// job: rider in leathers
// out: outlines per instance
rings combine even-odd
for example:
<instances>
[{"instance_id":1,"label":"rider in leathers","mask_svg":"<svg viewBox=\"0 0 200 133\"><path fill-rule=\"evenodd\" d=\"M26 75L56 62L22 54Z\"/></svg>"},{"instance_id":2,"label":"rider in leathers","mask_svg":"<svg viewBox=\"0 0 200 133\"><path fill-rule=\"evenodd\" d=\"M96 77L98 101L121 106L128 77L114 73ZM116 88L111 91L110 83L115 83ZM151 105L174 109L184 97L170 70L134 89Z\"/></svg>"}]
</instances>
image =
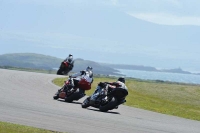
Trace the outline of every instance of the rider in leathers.
<instances>
[{"instance_id":1,"label":"rider in leathers","mask_svg":"<svg viewBox=\"0 0 200 133\"><path fill-rule=\"evenodd\" d=\"M108 93L109 91L108 95L114 94L114 92L117 99L118 99L119 103L123 103L124 102L126 97L128 94L128 89L126 85L125 84L125 79L122 77L121 77L115 82L110 83L108 82L101 82L97 85L100 86L95 89L100 89L106 87L108 84ZM99 91L100 90L95 90L95 93L94 94ZM119 91L118 92L120 91L120 93L115 93L115 92Z\"/></svg>"},{"instance_id":2,"label":"rider in leathers","mask_svg":"<svg viewBox=\"0 0 200 133\"><path fill-rule=\"evenodd\" d=\"M85 79L89 84L92 84L93 80L93 74L92 67L88 66L86 69L86 70L81 71L78 73L76 73L70 76L70 78L72 78L73 79L71 85L72 88L74 88L78 87L79 82L81 79Z\"/></svg>"},{"instance_id":3,"label":"rider in leathers","mask_svg":"<svg viewBox=\"0 0 200 133\"><path fill-rule=\"evenodd\" d=\"M70 55L63 61L65 61L69 63L69 67L68 68L70 72L73 68L74 66L73 54L72 56L72 54L68 54Z\"/></svg>"}]
</instances>

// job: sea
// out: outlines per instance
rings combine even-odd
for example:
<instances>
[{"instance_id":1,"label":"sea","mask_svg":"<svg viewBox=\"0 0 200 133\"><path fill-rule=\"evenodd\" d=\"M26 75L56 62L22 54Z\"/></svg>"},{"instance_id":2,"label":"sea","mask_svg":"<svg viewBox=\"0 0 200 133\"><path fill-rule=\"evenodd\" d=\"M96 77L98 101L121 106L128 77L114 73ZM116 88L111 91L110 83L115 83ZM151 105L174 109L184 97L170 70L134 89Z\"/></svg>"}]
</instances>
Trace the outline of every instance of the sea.
<instances>
[{"instance_id":1,"label":"sea","mask_svg":"<svg viewBox=\"0 0 200 133\"><path fill-rule=\"evenodd\" d=\"M189 74L173 73L161 72L145 71L132 70L124 69L116 69L120 71L117 73L125 75L125 77L129 77L134 78L146 80L157 80L173 82L184 83L195 84L199 84L200 86L200 75Z\"/></svg>"}]
</instances>

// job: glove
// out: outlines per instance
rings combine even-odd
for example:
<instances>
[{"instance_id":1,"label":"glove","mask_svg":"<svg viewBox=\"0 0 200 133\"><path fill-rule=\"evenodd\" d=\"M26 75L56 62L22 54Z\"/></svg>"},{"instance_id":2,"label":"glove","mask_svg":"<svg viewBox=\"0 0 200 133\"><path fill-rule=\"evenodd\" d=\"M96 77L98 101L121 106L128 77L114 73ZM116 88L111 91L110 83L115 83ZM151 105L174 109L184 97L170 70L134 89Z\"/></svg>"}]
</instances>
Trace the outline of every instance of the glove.
<instances>
[{"instance_id":1,"label":"glove","mask_svg":"<svg viewBox=\"0 0 200 133\"><path fill-rule=\"evenodd\" d=\"M101 82L97 85L103 88L106 86L106 83Z\"/></svg>"}]
</instances>

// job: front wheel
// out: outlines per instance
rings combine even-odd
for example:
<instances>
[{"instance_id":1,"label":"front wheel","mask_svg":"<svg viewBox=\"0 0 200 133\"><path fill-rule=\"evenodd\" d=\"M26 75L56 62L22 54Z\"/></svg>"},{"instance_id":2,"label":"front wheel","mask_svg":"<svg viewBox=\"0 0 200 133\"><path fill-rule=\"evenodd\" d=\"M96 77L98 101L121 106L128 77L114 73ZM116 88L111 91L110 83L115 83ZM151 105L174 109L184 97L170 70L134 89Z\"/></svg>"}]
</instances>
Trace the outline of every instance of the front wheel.
<instances>
[{"instance_id":1,"label":"front wheel","mask_svg":"<svg viewBox=\"0 0 200 133\"><path fill-rule=\"evenodd\" d=\"M57 96L53 96L53 97L56 101L59 97Z\"/></svg>"},{"instance_id":2,"label":"front wheel","mask_svg":"<svg viewBox=\"0 0 200 133\"><path fill-rule=\"evenodd\" d=\"M89 103L89 98L91 97L89 97L85 99L82 104L82 108L86 108L90 106Z\"/></svg>"},{"instance_id":3,"label":"front wheel","mask_svg":"<svg viewBox=\"0 0 200 133\"><path fill-rule=\"evenodd\" d=\"M53 99L57 100L59 97L59 92L57 92L53 97Z\"/></svg>"}]
</instances>

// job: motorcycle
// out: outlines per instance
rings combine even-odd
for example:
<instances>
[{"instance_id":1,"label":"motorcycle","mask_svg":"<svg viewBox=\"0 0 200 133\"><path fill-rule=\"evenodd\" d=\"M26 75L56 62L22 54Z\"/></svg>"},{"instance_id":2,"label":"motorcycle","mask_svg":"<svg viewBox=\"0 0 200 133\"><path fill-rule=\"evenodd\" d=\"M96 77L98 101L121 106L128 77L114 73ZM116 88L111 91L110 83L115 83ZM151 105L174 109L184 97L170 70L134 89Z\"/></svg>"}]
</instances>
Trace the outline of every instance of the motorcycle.
<instances>
[{"instance_id":1,"label":"motorcycle","mask_svg":"<svg viewBox=\"0 0 200 133\"><path fill-rule=\"evenodd\" d=\"M85 79L81 79L79 82L79 83L78 87L73 88L71 84L72 84L72 80L74 79L70 78L68 80L64 82L64 84L61 89L58 90L53 97L55 100L60 99L58 98L64 99L65 102L72 102L74 100L78 100L83 97L85 96L85 90L90 90L91 88L91 84L86 81Z\"/></svg>"},{"instance_id":2,"label":"motorcycle","mask_svg":"<svg viewBox=\"0 0 200 133\"><path fill-rule=\"evenodd\" d=\"M108 88L108 84L106 87L102 88L99 85L97 88L95 92L90 96L85 99L82 104L82 108L86 108L90 106L95 107L93 108L98 108L99 110L103 112L107 112L108 110L117 109L119 105L125 103L126 101L125 99L121 98L119 98L119 97L121 93L119 90L115 91L109 91Z\"/></svg>"},{"instance_id":3,"label":"motorcycle","mask_svg":"<svg viewBox=\"0 0 200 133\"><path fill-rule=\"evenodd\" d=\"M60 66L57 72L57 75L67 75L68 74L70 70L69 67L70 65L67 61L63 61Z\"/></svg>"}]
</instances>

